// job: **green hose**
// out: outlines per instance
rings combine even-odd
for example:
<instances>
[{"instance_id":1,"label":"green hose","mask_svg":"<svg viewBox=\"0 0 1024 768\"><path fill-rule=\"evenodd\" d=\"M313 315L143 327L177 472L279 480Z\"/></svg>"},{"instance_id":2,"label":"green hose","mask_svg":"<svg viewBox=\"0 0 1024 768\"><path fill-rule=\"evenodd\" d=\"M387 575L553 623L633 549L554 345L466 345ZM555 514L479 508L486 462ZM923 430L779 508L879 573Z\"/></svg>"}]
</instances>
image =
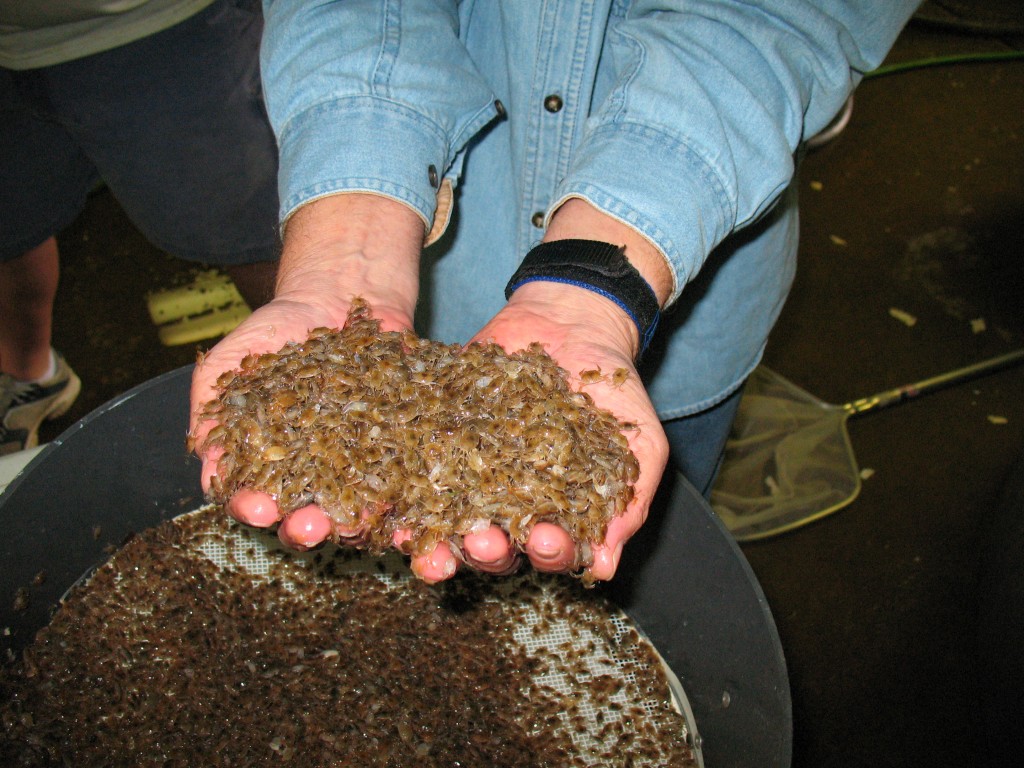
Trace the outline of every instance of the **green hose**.
<instances>
[{"instance_id":1,"label":"green hose","mask_svg":"<svg viewBox=\"0 0 1024 768\"><path fill-rule=\"evenodd\" d=\"M1024 59L1024 51L1005 51L1001 52L987 52L940 56L895 63L881 66L864 74L863 80L876 78L918 69L950 65L976 63L986 63Z\"/></svg>"}]
</instances>

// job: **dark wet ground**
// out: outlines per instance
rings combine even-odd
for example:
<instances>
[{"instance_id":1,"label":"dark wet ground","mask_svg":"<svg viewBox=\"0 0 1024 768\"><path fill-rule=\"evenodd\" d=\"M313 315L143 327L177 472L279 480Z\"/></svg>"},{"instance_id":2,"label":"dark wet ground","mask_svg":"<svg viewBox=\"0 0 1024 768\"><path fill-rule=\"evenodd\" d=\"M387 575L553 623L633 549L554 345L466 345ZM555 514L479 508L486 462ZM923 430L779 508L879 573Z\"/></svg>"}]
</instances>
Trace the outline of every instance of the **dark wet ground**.
<instances>
[{"instance_id":1,"label":"dark wet ground","mask_svg":"<svg viewBox=\"0 0 1024 768\"><path fill-rule=\"evenodd\" d=\"M809 526L744 548L774 611L789 665L794 706L794 764L797 768L996 765L985 758L979 704L986 681L974 633L979 607L978 572L997 497L1014 460L1024 451L1024 366L853 420L849 430L859 465L872 472L854 504ZM866 82L858 91L851 123L838 139L807 157L802 169L803 253L795 289L767 352L768 364L825 402L840 403L1024 346L1024 61L926 68ZM196 271L156 251L135 231L107 192L99 191L78 223L61 236L65 272L58 301L55 342L83 379L83 393L69 415L43 429L46 441L118 393L165 371L190 363L207 344L162 348L146 310L146 293L186 282ZM915 23L901 37L889 61L1020 48L1024 38L964 34ZM973 22L1009 24L1023 19L1018 0L929 4L930 17L943 19L967 12ZM892 308L917 319L912 327L892 316Z\"/></svg>"}]
</instances>

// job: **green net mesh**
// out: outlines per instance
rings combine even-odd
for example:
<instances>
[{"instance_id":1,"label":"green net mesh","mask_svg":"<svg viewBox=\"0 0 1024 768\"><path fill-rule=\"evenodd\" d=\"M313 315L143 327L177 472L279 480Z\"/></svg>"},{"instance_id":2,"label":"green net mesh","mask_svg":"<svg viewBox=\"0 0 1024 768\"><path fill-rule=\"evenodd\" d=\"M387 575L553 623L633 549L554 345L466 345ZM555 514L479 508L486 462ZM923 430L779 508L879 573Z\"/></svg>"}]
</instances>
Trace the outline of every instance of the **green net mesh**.
<instances>
[{"instance_id":1,"label":"green net mesh","mask_svg":"<svg viewBox=\"0 0 1024 768\"><path fill-rule=\"evenodd\" d=\"M843 407L825 403L765 366L759 366L748 380L726 449L723 464L710 498L712 507L737 540L752 540L783 532L831 513L850 503L860 491L860 474L846 428L849 415Z\"/></svg>"}]
</instances>

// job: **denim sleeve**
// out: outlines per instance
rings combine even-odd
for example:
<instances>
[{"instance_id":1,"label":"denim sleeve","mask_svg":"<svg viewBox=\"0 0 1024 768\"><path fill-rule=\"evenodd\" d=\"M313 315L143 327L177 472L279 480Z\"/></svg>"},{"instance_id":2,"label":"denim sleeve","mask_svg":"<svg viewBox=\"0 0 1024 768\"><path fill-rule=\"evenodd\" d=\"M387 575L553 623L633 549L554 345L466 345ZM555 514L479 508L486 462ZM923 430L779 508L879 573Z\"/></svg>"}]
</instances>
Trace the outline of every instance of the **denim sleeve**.
<instances>
[{"instance_id":1,"label":"denim sleeve","mask_svg":"<svg viewBox=\"0 0 1024 768\"><path fill-rule=\"evenodd\" d=\"M265 26L261 64L268 111L279 144L281 215L283 221L304 202L341 191L364 191L389 196L413 207L429 226L436 209L438 179L447 173L470 137L496 116L495 95L478 73L459 39L457 2L437 0L336 0L332 1L264 0Z\"/></svg>"},{"instance_id":2,"label":"denim sleeve","mask_svg":"<svg viewBox=\"0 0 1024 768\"><path fill-rule=\"evenodd\" d=\"M708 253L731 233L758 219L775 203L794 175L795 152L802 141L828 125L864 73L878 66L920 0L689 0L674 2L613 3L627 9L611 20L602 57L601 81L608 83L588 119L584 137L570 169L554 196L557 201L579 195L643 233L665 253L675 277L674 300L699 269Z\"/></svg>"}]
</instances>

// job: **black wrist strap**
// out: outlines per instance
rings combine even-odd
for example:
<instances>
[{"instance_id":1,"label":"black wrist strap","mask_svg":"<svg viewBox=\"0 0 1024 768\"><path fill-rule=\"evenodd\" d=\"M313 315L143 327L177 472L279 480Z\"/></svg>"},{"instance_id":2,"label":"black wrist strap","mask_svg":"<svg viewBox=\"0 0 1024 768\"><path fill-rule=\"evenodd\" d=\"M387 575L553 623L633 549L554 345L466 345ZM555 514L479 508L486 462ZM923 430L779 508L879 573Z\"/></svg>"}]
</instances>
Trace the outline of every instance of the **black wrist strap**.
<instances>
[{"instance_id":1,"label":"black wrist strap","mask_svg":"<svg viewBox=\"0 0 1024 768\"><path fill-rule=\"evenodd\" d=\"M628 314L638 327L640 338L640 356L647 349L657 327L660 316L660 308L654 291L624 255L622 248L605 242L585 240L559 240L540 244L530 251L508 283L505 290L506 300L520 285L537 280L570 284L593 291L613 301Z\"/></svg>"}]
</instances>

